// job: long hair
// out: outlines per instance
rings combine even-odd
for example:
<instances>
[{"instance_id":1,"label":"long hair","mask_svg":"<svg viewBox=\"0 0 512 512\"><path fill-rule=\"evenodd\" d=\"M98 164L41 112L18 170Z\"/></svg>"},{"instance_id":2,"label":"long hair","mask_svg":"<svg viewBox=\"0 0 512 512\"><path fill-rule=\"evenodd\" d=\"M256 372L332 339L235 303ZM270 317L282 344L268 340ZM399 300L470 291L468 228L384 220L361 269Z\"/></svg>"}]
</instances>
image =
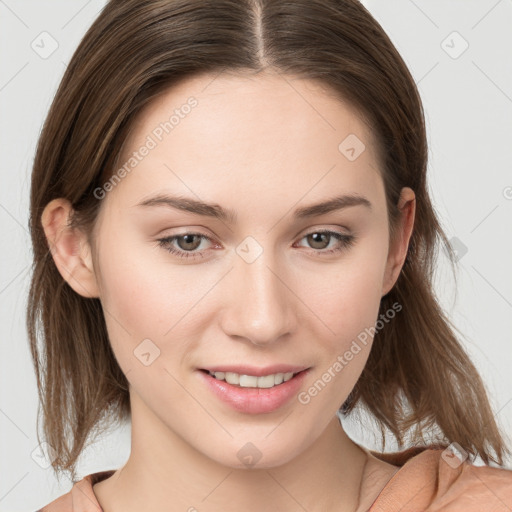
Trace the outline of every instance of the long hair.
<instances>
[{"instance_id":1,"label":"long hair","mask_svg":"<svg viewBox=\"0 0 512 512\"><path fill-rule=\"evenodd\" d=\"M380 312L388 311L398 302L403 308L385 328L377 331L366 366L340 411L347 416L358 404L371 413L380 426L384 438L384 428L388 428L401 446L409 429L416 427L411 443L422 443L424 433L437 428L445 444L455 441L471 455L503 465L503 457L510 453L495 421L484 384L458 339L456 330L439 305L431 282L440 247L444 248L453 271L457 262L429 197L426 174L428 153L423 107L414 79L384 30L360 2L356 0L110 0L84 36L70 62L54 98L38 142L32 173L29 226L33 248L33 270L27 309L27 325L42 414L44 439L52 448L54 472L69 471L75 481L77 460L92 433L98 433L104 419L123 421L131 416L128 383L111 350L100 299L80 297L65 281L55 266L41 223L42 210L53 198L68 198L75 212L69 225L84 230L93 245L92 231L101 202L93 191L114 174L123 143L136 116L153 99L184 79L203 73L239 72L256 74L267 69L321 83L338 98L351 104L375 135L379 169L385 188L390 240L395 240L399 215L397 204L401 187L412 187L416 196L416 219L405 263L394 287L381 299Z\"/></svg>"}]
</instances>

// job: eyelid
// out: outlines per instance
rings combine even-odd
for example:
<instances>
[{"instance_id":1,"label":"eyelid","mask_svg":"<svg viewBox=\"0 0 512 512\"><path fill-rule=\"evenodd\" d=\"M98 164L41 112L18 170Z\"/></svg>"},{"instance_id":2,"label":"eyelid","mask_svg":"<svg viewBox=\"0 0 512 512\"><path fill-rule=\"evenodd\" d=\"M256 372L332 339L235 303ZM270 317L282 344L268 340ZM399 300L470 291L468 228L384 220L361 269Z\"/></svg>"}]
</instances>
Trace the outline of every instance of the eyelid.
<instances>
[{"instance_id":1,"label":"eyelid","mask_svg":"<svg viewBox=\"0 0 512 512\"><path fill-rule=\"evenodd\" d=\"M350 236L352 234L348 227L337 225L329 225L323 224L318 227L308 228L304 230L299 231L299 232L296 236L296 238L300 236L307 236L308 234L326 231L332 232L336 232L342 235ZM346 232L342 231L345 230Z\"/></svg>"}]
</instances>

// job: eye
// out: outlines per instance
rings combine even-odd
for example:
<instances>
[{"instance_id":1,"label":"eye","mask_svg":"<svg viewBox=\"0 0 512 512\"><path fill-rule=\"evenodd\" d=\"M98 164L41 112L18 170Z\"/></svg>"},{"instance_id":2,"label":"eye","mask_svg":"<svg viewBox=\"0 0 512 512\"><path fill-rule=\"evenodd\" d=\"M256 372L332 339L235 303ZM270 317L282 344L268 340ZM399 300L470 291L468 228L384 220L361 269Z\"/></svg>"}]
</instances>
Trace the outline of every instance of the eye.
<instances>
[{"instance_id":1,"label":"eye","mask_svg":"<svg viewBox=\"0 0 512 512\"><path fill-rule=\"evenodd\" d=\"M167 251L181 258L191 258L204 257L204 251L198 251L202 241L206 240L213 243L213 240L208 236L198 233L185 233L162 238L157 240L159 246L163 247ZM301 240L306 239L313 249L318 249L313 251L322 255L336 253L346 249L353 245L355 241L355 235L345 235L345 234L330 230L318 230L310 233L301 238ZM325 244L326 238L328 242L335 241L335 246L328 249L330 243Z\"/></svg>"},{"instance_id":2,"label":"eye","mask_svg":"<svg viewBox=\"0 0 512 512\"><path fill-rule=\"evenodd\" d=\"M204 257L203 252L194 252L199 247L202 240L213 241L205 235L198 233L183 233L185 234L176 235L159 239L157 240L161 246L169 252L183 258L198 257L196 256ZM179 248L174 247L176 241L179 247Z\"/></svg>"},{"instance_id":3,"label":"eye","mask_svg":"<svg viewBox=\"0 0 512 512\"><path fill-rule=\"evenodd\" d=\"M313 249L320 249L320 251L316 251L323 255L324 254L330 254L339 252L347 249L355 243L355 235L346 235L337 231L327 230L317 230L306 235L301 239L306 239ZM329 243L325 244L326 238L330 243L333 239L337 242L334 247L327 250L325 250L329 245Z\"/></svg>"}]
</instances>

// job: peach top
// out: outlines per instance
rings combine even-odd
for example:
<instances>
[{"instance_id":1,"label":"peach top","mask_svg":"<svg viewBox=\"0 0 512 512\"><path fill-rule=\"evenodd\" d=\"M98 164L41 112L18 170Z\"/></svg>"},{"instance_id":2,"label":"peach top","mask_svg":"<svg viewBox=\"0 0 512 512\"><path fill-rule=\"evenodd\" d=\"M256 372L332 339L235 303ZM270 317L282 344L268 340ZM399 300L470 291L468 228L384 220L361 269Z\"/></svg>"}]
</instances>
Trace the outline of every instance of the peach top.
<instances>
[{"instance_id":1,"label":"peach top","mask_svg":"<svg viewBox=\"0 0 512 512\"><path fill-rule=\"evenodd\" d=\"M507 469L472 465L468 459L462 463L457 460L450 460L441 445L432 445L427 447L412 447L402 451L390 453L383 453L366 450L374 456L384 461L400 467L381 491L367 512L483 512L512 512L512 471ZM115 469L89 474L73 485L70 491L36 512L103 512L92 489L94 484L111 476Z\"/></svg>"}]
</instances>

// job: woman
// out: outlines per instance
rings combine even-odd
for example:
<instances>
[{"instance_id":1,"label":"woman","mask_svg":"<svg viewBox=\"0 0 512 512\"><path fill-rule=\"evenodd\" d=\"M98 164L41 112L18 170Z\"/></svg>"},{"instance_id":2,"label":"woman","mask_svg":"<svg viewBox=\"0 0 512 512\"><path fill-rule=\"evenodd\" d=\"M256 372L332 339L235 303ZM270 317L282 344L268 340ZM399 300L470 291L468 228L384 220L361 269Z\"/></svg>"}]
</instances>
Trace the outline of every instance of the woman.
<instances>
[{"instance_id":1,"label":"woman","mask_svg":"<svg viewBox=\"0 0 512 512\"><path fill-rule=\"evenodd\" d=\"M445 243L453 264L455 260L429 198L426 181L427 145L421 99L408 69L380 26L357 0L313 0L111 0L90 28L69 64L46 121L34 163L31 194L31 226L35 263L28 312L28 326L43 412L45 441L51 446L53 470L71 472L74 488L40 510L106 511L177 510L381 511L402 510L511 510L512 471L488 466L491 461L502 466L509 451L495 422L484 385L435 298L431 277L439 242ZM90 437L105 430L104 420L131 419L131 454L125 466L76 479L76 461ZM349 439L339 418L354 412L357 404L393 433L403 450L388 455L369 450ZM477 467L470 463L478 455L488 465ZM37 327L43 333L40 351Z\"/></svg>"}]
</instances>

